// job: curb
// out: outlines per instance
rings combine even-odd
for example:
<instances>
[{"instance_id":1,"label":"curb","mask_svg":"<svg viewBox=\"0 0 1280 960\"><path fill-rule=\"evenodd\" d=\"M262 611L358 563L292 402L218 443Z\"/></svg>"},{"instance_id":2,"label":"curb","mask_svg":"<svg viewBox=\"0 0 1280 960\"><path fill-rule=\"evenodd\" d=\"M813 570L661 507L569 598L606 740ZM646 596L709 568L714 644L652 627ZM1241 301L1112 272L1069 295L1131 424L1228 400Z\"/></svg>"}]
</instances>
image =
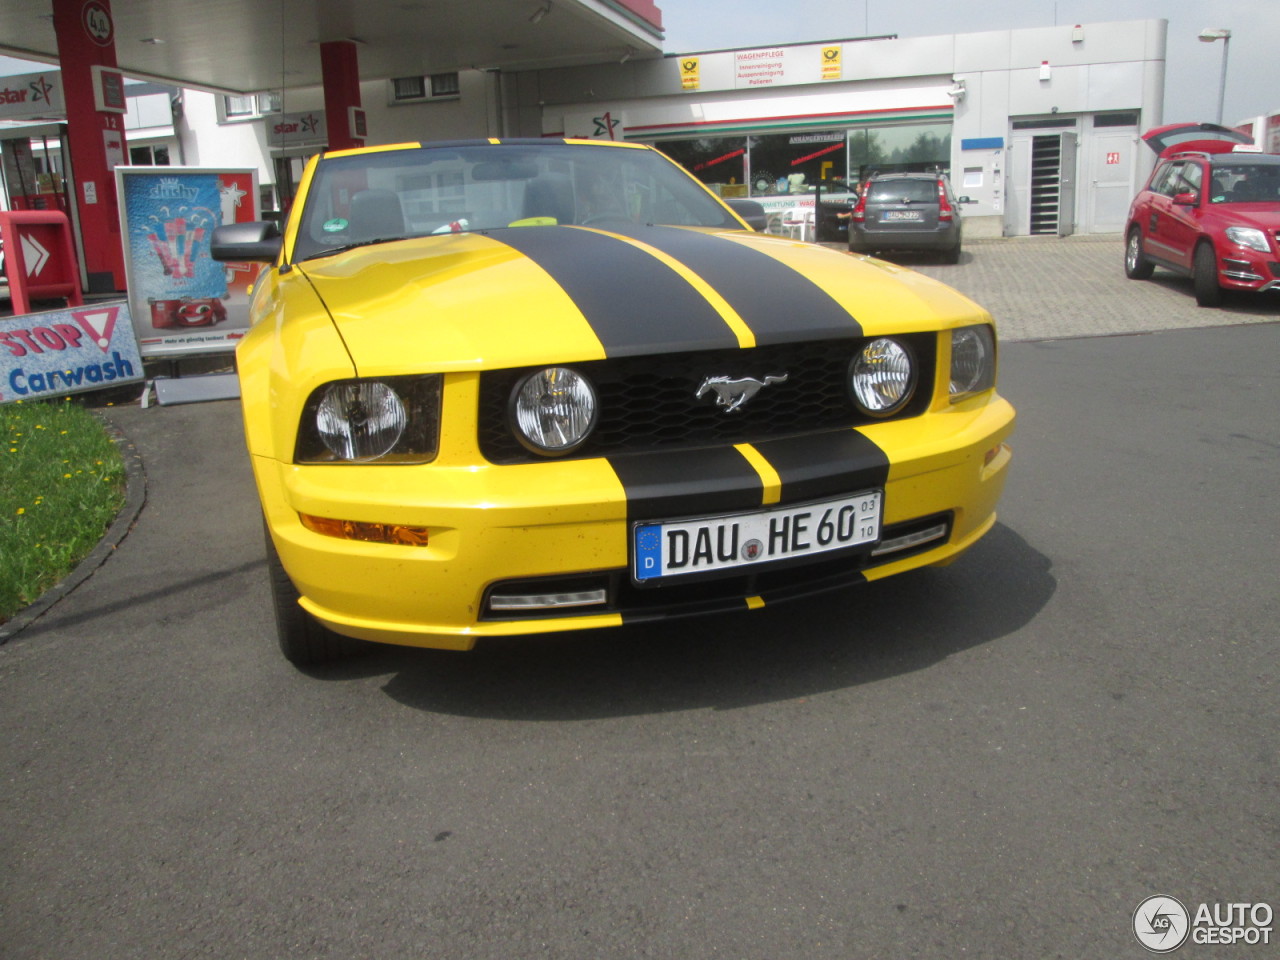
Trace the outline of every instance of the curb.
<instances>
[{"instance_id":1,"label":"curb","mask_svg":"<svg viewBox=\"0 0 1280 960\"><path fill-rule=\"evenodd\" d=\"M147 486L144 465L135 445L115 423L97 411L90 411L99 419L120 450L126 477L125 503L101 540L69 574L48 590L36 601L19 611L0 627L0 647L11 640L37 620L89 578L112 554L132 529L146 502Z\"/></svg>"}]
</instances>

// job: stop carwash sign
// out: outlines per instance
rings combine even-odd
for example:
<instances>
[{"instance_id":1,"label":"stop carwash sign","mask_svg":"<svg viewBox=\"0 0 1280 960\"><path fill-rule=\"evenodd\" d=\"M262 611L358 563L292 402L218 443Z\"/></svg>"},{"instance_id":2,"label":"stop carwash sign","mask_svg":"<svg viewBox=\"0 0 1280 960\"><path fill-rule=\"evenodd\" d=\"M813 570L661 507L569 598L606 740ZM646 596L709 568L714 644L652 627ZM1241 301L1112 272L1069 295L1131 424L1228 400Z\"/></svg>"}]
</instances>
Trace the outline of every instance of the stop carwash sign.
<instances>
[{"instance_id":1,"label":"stop carwash sign","mask_svg":"<svg viewBox=\"0 0 1280 960\"><path fill-rule=\"evenodd\" d=\"M133 330L127 302L121 301L18 316L0 320L0 403L35 400L94 390L144 379L143 367Z\"/></svg>"}]
</instances>

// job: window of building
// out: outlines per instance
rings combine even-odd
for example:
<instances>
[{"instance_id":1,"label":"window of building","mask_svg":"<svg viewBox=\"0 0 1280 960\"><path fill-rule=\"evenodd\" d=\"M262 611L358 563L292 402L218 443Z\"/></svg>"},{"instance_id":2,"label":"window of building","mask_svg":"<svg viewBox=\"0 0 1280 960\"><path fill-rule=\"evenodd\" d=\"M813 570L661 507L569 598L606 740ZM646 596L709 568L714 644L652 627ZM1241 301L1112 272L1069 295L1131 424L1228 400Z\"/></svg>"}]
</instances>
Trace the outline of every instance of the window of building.
<instances>
[{"instance_id":1,"label":"window of building","mask_svg":"<svg viewBox=\"0 0 1280 960\"><path fill-rule=\"evenodd\" d=\"M1016 120L1011 122L1011 128L1015 130L1034 129L1050 129L1075 128L1077 124L1075 117L1052 117L1032 120Z\"/></svg>"},{"instance_id":2,"label":"window of building","mask_svg":"<svg viewBox=\"0 0 1280 960\"><path fill-rule=\"evenodd\" d=\"M1093 126L1097 128L1114 127L1137 126L1139 121L1139 114L1135 111L1122 113L1098 115L1093 117Z\"/></svg>"},{"instance_id":3,"label":"window of building","mask_svg":"<svg viewBox=\"0 0 1280 960\"><path fill-rule=\"evenodd\" d=\"M220 100L220 121L255 119L263 116L282 112L282 104L281 95L277 92L265 92L251 95L225 95Z\"/></svg>"},{"instance_id":4,"label":"window of building","mask_svg":"<svg viewBox=\"0 0 1280 960\"><path fill-rule=\"evenodd\" d=\"M129 147L130 164L137 166L155 166L170 165L170 156L168 146L160 145L153 146L144 145Z\"/></svg>"},{"instance_id":5,"label":"window of building","mask_svg":"<svg viewBox=\"0 0 1280 960\"><path fill-rule=\"evenodd\" d=\"M393 78L389 84L389 104L397 104L448 99L457 99L460 95L459 73L454 72L428 75Z\"/></svg>"}]
</instances>

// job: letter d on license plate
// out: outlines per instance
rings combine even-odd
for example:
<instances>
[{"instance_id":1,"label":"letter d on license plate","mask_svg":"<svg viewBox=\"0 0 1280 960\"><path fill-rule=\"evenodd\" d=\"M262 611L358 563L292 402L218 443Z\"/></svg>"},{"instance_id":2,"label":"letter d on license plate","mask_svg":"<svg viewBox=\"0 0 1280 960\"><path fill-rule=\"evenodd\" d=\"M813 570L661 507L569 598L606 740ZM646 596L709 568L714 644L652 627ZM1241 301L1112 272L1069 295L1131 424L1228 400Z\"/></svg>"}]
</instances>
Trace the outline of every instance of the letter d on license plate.
<instances>
[{"instance_id":1,"label":"letter d on license plate","mask_svg":"<svg viewBox=\"0 0 1280 960\"><path fill-rule=\"evenodd\" d=\"M633 531L633 575L636 581L654 581L793 558L875 543L879 538L883 491L873 490L834 500L711 518L636 524Z\"/></svg>"}]
</instances>

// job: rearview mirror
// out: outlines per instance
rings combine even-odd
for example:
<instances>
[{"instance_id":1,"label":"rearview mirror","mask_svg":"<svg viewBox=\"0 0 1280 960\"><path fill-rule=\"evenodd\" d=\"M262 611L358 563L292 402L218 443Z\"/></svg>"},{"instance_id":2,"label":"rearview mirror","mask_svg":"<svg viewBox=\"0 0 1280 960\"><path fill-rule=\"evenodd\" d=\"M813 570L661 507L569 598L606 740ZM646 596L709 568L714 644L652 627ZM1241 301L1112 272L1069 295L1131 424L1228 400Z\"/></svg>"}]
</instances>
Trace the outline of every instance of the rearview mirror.
<instances>
[{"instance_id":1,"label":"rearview mirror","mask_svg":"<svg viewBox=\"0 0 1280 960\"><path fill-rule=\"evenodd\" d=\"M767 232L768 218L762 205L757 201L741 198L727 198L723 201L756 232Z\"/></svg>"},{"instance_id":2,"label":"rearview mirror","mask_svg":"<svg viewBox=\"0 0 1280 960\"><path fill-rule=\"evenodd\" d=\"M210 252L213 259L218 261L249 262L255 261L274 262L279 255L282 245L282 239L277 223L270 221L253 221L223 225L215 228L210 241Z\"/></svg>"},{"instance_id":3,"label":"rearview mirror","mask_svg":"<svg viewBox=\"0 0 1280 960\"><path fill-rule=\"evenodd\" d=\"M489 161L477 163L471 170L472 181L482 182L528 180L535 178L539 173L537 165L534 161L525 159L507 159L509 160Z\"/></svg>"},{"instance_id":4,"label":"rearview mirror","mask_svg":"<svg viewBox=\"0 0 1280 960\"><path fill-rule=\"evenodd\" d=\"M1177 205L1190 206L1196 206L1198 202L1198 194L1193 192L1185 192L1177 194L1172 198L1172 202Z\"/></svg>"}]
</instances>

